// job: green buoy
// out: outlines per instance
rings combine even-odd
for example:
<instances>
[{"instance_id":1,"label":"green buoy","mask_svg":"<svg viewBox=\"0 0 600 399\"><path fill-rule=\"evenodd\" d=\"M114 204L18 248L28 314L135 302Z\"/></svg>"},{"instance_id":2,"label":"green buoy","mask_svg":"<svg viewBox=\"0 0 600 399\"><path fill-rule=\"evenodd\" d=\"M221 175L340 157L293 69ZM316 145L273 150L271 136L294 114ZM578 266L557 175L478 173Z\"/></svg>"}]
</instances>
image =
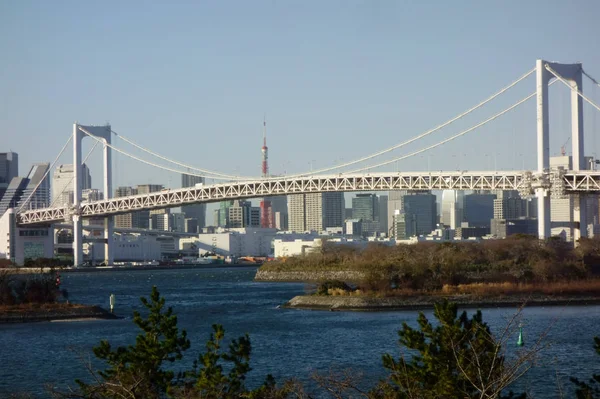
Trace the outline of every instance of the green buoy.
<instances>
[{"instance_id":1,"label":"green buoy","mask_svg":"<svg viewBox=\"0 0 600 399\"><path fill-rule=\"evenodd\" d=\"M519 326L519 333L518 340L516 344L518 346L523 346L524 344L523 336L522 332L522 328L523 327Z\"/></svg>"}]
</instances>

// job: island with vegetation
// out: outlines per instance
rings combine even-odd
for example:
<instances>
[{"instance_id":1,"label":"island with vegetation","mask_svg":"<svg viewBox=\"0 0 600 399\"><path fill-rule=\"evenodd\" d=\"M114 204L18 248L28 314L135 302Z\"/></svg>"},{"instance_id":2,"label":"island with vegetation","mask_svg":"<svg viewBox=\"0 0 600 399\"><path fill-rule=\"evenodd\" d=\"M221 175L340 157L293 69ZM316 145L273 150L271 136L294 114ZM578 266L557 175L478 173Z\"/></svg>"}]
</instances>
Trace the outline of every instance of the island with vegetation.
<instances>
[{"instance_id":1,"label":"island with vegetation","mask_svg":"<svg viewBox=\"0 0 600 399\"><path fill-rule=\"evenodd\" d=\"M320 250L301 256L282 259L261 266L256 275L256 281L300 281L318 284L314 294L295 297L285 306L303 308L341 310L416 309L432 307L437 300L446 299L462 305L479 307L494 306L515 306L526 302L531 305L600 304L600 239L582 238L576 247L560 239L539 240L531 236L518 235L502 240L488 240L465 243L424 243L390 246L374 243L361 250L351 246L324 242Z\"/></svg>"},{"instance_id":2,"label":"island with vegetation","mask_svg":"<svg viewBox=\"0 0 600 399\"><path fill-rule=\"evenodd\" d=\"M67 289L60 289L60 275L54 268L40 269L35 273L30 272L25 274L17 273L11 268L0 268L0 323L10 323L67 320L84 319L112 319L118 317L113 314L97 306L92 306L69 303Z\"/></svg>"}]
</instances>

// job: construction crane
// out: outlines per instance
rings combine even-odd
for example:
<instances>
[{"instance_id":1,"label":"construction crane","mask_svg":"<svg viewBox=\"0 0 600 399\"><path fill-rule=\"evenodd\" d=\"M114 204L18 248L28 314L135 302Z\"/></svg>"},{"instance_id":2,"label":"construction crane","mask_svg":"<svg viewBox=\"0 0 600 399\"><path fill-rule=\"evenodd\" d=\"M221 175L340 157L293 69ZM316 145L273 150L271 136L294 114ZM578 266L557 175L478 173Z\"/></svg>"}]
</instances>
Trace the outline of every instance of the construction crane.
<instances>
[{"instance_id":1,"label":"construction crane","mask_svg":"<svg viewBox=\"0 0 600 399\"><path fill-rule=\"evenodd\" d=\"M566 146L569 142L571 138L570 136L560 148L561 155L564 156L566 155Z\"/></svg>"}]
</instances>

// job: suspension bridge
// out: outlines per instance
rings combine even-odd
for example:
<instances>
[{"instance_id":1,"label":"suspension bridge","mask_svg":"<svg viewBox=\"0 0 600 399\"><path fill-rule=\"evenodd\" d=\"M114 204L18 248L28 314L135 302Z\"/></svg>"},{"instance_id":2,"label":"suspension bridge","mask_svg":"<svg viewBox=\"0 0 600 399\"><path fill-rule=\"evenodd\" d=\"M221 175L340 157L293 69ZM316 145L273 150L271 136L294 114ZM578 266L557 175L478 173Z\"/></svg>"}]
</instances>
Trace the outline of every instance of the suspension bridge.
<instances>
[{"instance_id":1,"label":"suspension bridge","mask_svg":"<svg viewBox=\"0 0 600 399\"><path fill-rule=\"evenodd\" d=\"M575 222L575 239L586 235L585 195L600 193L600 171L588 170L584 156L583 123L583 100L600 112L600 107L583 93L583 76L589 78L594 85L600 86L597 80L585 72L581 64L566 64L537 60L535 67L510 84L475 106L438 126L391 147L352 161L306 173L277 177L240 177L187 165L154 152L113 131L109 126L86 126L74 124L73 133L48 171L52 168L72 141L74 172L73 185L74 197L72 206L51 207L40 209L26 209L33 192L16 212L16 224L23 227L68 222L73 224L74 265L79 265L83 262L82 218L104 218L105 259L112 264L113 216L140 210L152 210L192 204L303 193L406 190L411 191L434 190L518 190L522 196L536 195L538 204L538 230L540 239L550 237L550 196L575 195L574 218ZM530 171L376 172L372 171L431 150L463 136L495 120L534 97L537 102L537 170ZM164 170L223 181L219 183L116 198L112 198L112 150L135 160ZM483 121L448 138L401 156L377 162L382 156L433 134L484 106L534 73L536 77L536 91ZM560 82L571 90L571 124L572 170L550 170L548 86ZM82 142L83 138L90 138L103 147L105 200L82 202L82 165L88 157L82 160ZM114 135L150 155L174 166L166 166L143 159L113 145L110 138ZM357 166L373 160L376 161L366 166Z\"/></svg>"}]
</instances>

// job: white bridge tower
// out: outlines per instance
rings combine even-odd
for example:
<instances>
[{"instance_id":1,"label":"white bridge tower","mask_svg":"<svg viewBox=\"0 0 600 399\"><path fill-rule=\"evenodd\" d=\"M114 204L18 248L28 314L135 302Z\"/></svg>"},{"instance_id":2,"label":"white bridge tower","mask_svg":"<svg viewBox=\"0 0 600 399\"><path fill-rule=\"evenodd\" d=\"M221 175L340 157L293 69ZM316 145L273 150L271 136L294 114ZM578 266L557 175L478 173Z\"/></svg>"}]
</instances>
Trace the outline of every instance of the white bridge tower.
<instances>
[{"instance_id":1,"label":"white bridge tower","mask_svg":"<svg viewBox=\"0 0 600 399\"><path fill-rule=\"evenodd\" d=\"M550 69L563 77L576 90L571 90L571 132L572 154L572 171L577 172L585 169L584 150L583 117L583 104L582 99L576 92L583 92L582 81L582 63L568 64L556 63L538 59L536 63L537 91L537 173L542 182L534 189L538 202L538 232L540 240L551 237L550 212L550 194L548 177L549 171L549 118L548 95L548 83L554 76ZM582 195L576 193L574 213L575 226L574 231L574 242L587 235L586 198Z\"/></svg>"},{"instance_id":2,"label":"white bridge tower","mask_svg":"<svg viewBox=\"0 0 600 399\"><path fill-rule=\"evenodd\" d=\"M100 126L85 126L74 123L73 128L73 169L74 173L73 186L73 193L74 191L72 220L73 224L73 244L74 266L81 266L83 262L83 245L82 222L80 212L80 208L82 196L82 156L81 145L83 138L88 137L88 133L102 141L104 143L103 154L103 182L104 198L108 199L112 198L112 169L111 148L107 145L111 145L111 134L112 130L110 125ZM113 254L113 233L114 225L112 216L106 216L104 220L105 260L106 264L113 264L114 259Z\"/></svg>"}]
</instances>

